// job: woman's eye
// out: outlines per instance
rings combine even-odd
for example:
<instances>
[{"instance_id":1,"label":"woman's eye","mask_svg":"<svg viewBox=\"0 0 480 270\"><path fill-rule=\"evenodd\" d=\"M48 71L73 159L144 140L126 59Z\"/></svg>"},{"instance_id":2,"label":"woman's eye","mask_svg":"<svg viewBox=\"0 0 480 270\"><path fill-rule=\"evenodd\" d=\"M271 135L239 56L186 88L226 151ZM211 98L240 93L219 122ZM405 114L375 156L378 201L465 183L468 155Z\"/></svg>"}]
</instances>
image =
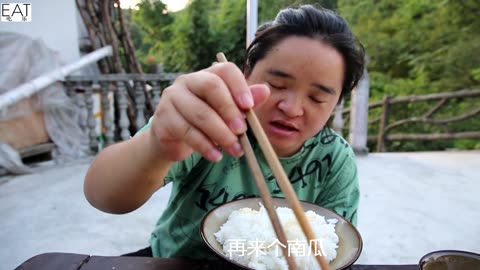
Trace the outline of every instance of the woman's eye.
<instances>
[{"instance_id":1,"label":"woman's eye","mask_svg":"<svg viewBox=\"0 0 480 270\"><path fill-rule=\"evenodd\" d=\"M320 104L325 102L315 97L310 97L310 99L315 103L317 103Z\"/></svg>"},{"instance_id":2,"label":"woman's eye","mask_svg":"<svg viewBox=\"0 0 480 270\"><path fill-rule=\"evenodd\" d=\"M267 82L267 84L273 88L278 89L284 89L287 88L281 85L277 85L270 82Z\"/></svg>"}]
</instances>

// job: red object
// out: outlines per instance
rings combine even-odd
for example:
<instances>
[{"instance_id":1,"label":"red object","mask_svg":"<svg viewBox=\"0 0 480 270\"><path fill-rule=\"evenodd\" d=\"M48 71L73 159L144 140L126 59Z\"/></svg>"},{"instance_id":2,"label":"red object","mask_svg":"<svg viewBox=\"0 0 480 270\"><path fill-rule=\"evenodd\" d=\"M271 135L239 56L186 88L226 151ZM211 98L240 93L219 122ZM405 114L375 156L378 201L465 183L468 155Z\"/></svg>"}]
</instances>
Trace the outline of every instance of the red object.
<instances>
[{"instance_id":1,"label":"red object","mask_svg":"<svg viewBox=\"0 0 480 270\"><path fill-rule=\"evenodd\" d=\"M153 58L155 57L149 56L147 59L147 60L149 64L153 64L155 59Z\"/></svg>"}]
</instances>

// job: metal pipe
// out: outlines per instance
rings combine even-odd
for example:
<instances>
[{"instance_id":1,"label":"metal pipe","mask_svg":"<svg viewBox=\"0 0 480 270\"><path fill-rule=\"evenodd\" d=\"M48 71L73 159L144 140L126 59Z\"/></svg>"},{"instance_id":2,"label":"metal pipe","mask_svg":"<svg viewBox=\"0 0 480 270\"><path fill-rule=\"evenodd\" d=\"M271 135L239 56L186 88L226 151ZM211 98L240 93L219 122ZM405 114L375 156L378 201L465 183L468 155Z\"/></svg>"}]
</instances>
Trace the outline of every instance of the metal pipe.
<instances>
[{"instance_id":1,"label":"metal pipe","mask_svg":"<svg viewBox=\"0 0 480 270\"><path fill-rule=\"evenodd\" d=\"M113 55L112 46L106 46L84 56L77 61L68 65L59 68L38 77L30 81L20 85L15 88L8 91L0 96L0 111L7 107L16 103L20 100L28 97L40 91L49 85L57 81L62 80L69 74L89 64L97 61L107 56Z\"/></svg>"}]
</instances>

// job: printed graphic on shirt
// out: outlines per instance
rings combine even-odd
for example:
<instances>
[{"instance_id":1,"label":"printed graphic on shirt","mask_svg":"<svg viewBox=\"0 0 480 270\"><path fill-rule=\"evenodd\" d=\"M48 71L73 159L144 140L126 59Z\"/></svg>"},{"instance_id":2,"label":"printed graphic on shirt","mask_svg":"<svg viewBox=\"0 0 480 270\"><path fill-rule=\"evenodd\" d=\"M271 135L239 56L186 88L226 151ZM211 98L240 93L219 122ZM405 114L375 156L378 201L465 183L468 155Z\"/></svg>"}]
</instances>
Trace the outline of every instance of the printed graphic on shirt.
<instances>
[{"instance_id":1,"label":"printed graphic on shirt","mask_svg":"<svg viewBox=\"0 0 480 270\"><path fill-rule=\"evenodd\" d=\"M244 162L241 164L238 159L228 158L229 160L220 170L216 164L209 163L208 165L197 166L190 172L192 175L191 180L183 182L180 188L180 192L183 196L187 193L192 196L192 200L196 209L207 212L216 207L231 201L255 196L259 196L257 192L250 174L245 169ZM287 176L297 193L305 200L309 199L313 202L318 202L318 196L312 199L305 196L305 194L312 193L318 194L322 185L329 177L331 173L333 151L335 147L329 148L325 147L338 141L344 147L349 145L339 136L329 129L323 129L315 138L304 145L300 154L310 153L316 147L324 147L329 150L328 152L319 154L312 157L308 156L305 158L295 159L295 162L283 162ZM267 165L262 168L266 182L273 196L281 196L282 192L272 172L269 170ZM236 181L249 181L252 183L244 183L240 185ZM245 178L239 177L239 168L241 173ZM335 184L327 188L335 188ZM196 169L199 167L203 169Z\"/></svg>"}]
</instances>

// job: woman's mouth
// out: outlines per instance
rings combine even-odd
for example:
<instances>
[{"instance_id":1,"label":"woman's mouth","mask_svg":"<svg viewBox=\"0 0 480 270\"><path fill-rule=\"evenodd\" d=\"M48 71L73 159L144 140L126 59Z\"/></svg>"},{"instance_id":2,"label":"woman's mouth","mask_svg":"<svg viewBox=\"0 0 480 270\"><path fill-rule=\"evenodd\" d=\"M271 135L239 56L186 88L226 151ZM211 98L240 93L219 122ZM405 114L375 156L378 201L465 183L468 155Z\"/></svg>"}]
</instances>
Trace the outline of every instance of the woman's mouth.
<instances>
[{"instance_id":1,"label":"woman's mouth","mask_svg":"<svg viewBox=\"0 0 480 270\"><path fill-rule=\"evenodd\" d=\"M290 131L297 131L297 129L293 128L293 127L282 124L278 122L272 122L271 124L280 129L284 129Z\"/></svg>"},{"instance_id":2,"label":"woman's mouth","mask_svg":"<svg viewBox=\"0 0 480 270\"><path fill-rule=\"evenodd\" d=\"M272 121L271 123L270 121L271 131L274 133L278 135L285 136L290 136L299 131L294 125L283 121Z\"/></svg>"}]
</instances>

